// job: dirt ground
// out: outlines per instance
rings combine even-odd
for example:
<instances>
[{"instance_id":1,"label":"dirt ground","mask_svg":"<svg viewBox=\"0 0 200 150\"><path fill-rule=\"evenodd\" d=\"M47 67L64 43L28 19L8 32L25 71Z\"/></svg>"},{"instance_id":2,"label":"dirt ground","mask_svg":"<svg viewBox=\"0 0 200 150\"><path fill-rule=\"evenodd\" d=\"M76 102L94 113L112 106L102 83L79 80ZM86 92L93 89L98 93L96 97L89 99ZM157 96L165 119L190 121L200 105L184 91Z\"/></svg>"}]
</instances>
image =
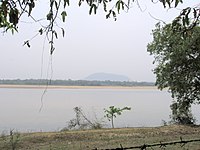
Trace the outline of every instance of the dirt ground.
<instances>
[{"instance_id":1,"label":"dirt ground","mask_svg":"<svg viewBox=\"0 0 200 150\"><path fill-rule=\"evenodd\" d=\"M183 140L200 139L200 126L188 126L172 125L167 126L157 127L146 127L130 128L108 129L89 130L79 131L78 130L74 131L50 132L25 133L14 134L13 136L6 136L2 134L0 137L0 149L5 150L12 149L13 147L17 150L52 150L73 150L106 149L125 148L143 145L146 144L162 143L166 142L179 141ZM165 149L173 150L178 149L200 150L200 141L190 143L180 144L166 146ZM146 149L162 149L158 146L156 147L151 147Z\"/></svg>"}]
</instances>

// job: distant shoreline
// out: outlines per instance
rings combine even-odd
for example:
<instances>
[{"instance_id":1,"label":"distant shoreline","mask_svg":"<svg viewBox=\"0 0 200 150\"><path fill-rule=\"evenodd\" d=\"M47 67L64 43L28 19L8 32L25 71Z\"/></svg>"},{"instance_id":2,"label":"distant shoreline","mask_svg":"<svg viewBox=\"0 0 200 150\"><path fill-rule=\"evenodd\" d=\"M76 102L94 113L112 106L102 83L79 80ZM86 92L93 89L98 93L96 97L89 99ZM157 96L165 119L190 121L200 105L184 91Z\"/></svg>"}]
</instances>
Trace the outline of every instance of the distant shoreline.
<instances>
[{"instance_id":1,"label":"distant shoreline","mask_svg":"<svg viewBox=\"0 0 200 150\"><path fill-rule=\"evenodd\" d=\"M47 85L49 86L45 85L26 85L10 84L0 84L0 88L16 88L33 89L42 89L46 88L51 89L157 89L157 86L71 86L55 85Z\"/></svg>"}]
</instances>

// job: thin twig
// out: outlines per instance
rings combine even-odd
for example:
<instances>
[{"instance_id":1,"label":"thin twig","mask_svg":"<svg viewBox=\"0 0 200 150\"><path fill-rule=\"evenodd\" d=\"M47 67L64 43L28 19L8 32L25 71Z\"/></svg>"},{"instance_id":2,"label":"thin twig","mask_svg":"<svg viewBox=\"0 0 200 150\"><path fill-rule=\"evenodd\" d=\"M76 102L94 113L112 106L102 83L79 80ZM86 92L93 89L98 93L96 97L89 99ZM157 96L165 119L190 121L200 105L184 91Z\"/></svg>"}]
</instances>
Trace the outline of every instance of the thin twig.
<instances>
[{"instance_id":1,"label":"thin twig","mask_svg":"<svg viewBox=\"0 0 200 150\"><path fill-rule=\"evenodd\" d=\"M153 19L158 21L161 22L166 25L166 22L160 19L156 18L149 12L147 13L149 14L152 19L153 17Z\"/></svg>"}]
</instances>

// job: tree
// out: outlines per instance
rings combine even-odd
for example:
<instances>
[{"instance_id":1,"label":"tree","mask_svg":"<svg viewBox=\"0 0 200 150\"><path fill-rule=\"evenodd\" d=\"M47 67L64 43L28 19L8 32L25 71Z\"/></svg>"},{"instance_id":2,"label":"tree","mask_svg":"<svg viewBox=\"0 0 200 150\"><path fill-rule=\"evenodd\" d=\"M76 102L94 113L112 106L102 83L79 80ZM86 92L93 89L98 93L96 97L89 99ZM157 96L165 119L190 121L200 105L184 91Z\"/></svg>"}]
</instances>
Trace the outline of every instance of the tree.
<instances>
[{"instance_id":1,"label":"tree","mask_svg":"<svg viewBox=\"0 0 200 150\"><path fill-rule=\"evenodd\" d=\"M6 33L9 29L13 34L18 28L18 24L23 15L26 15L36 22L39 21L32 14L33 10L41 3L35 0L0 0L0 29L4 29ZM50 0L47 7L49 11L47 12L46 16L42 16L39 20L42 18L46 18L47 24L41 24L41 28L38 29L38 33L35 35L45 35L47 38L50 45L50 54L53 54L54 50L55 50L54 43L55 38L58 38L58 30L60 30L63 37L66 34L63 28L58 26L60 18L62 18L62 21L65 22L67 15L67 9L70 5L71 0ZM117 15L122 11L128 11L131 7L135 0L116 0L118 1L110 0L78 0L77 2L80 7L84 3L88 5L89 10L89 14L96 14L99 9L103 9L105 13L107 19L112 17L115 21L117 19ZM184 9L180 15L176 18L175 25L177 20L182 20L183 22L187 22L189 14L194 13L194 20L197 20L199 16L199 8L193 8L187 7L189 8ZM177 7L179 3L184 2L181 0L160 0L164 7ZM23 43L29 47L30 47L30 40L28 40ZM196 22L192 23L195 27Z\"/></svg>"},{"instance_id":2,"label":"tree","mask_svg":"<svg viewBox=\"0 0 200 150\"><path fill-rule=\"evenodd\" d=\"M179 113L172 119L181 123L188 122L189 124L193 122L190 114L190 110L191 104L200 103L200 28L198 25L187 30L183 33L184 25L178 22L178 27L181 29L175 28L172 24L168 24L163 26L162 27L160 23L156 25L156 29L153 32L153 41L148 44L147 48L149 53L155 57L154 63L157 65L153 72L156 74L156 83L159 89L168 88L172 95L175 101L175 103L171 105L172 111L173 111L172 115ZM185 116L179 119L180 114ZM188 119L191 121L186 121Z\"/></svg>"},{"instance_id":3,"label":"tree","mask_svg":"<svg viewBox=\"0 0 200 150\"><path fill-rule=\"evenodd\" d=\"M131 108L129 107L119 108L113 107L115 106L110 106L109 109L105 109L104 111L105 113L105 117L110 121L111 121L112 128L114 128L114 118L118 117L117 116L117 115L121 115L124 110L131 110Z\"/></svg>"}]
</instances>

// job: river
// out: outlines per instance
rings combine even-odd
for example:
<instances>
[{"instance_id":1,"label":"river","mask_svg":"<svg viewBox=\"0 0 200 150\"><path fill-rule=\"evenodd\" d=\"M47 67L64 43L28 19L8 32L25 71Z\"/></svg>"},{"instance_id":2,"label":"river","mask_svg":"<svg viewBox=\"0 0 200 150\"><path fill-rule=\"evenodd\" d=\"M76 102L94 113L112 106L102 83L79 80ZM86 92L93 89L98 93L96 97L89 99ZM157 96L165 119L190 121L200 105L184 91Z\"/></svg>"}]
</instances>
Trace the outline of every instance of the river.
<instances>
[{"instance_id":1,"label":"river","mask_svg":"<svg viewBox=\"0 0 200 150\"><path fill-rule=\"evenodd\" d=\"M73 110L74 107L81 107L87 117L92 120L96 118L99 120L105 120L107 127L110 127L110 123L104 117L104 108L108 108L110 106L122 107L127 106L132 108L131 111L126 111L122 113L122 115L115 118L115 127L138 127L159 126L162 124L162 120L169 121L170 110L170 106L172 99L167 91L168 90L160 91L155 88L135 88L131 89L117 88L93 88L68 89L64 88L54 89L47 89L41 102L41 98L44 90L43 88L0 88L0 133L12 129L23 132L48 131L57 131L66 126L69 120L75 117L75 114ZM193 111L197 119L200 120L198 113L199 106L194 106ZM39 111L42 105L42 108L40 112Z\"/></svg>"}]
</instances>

